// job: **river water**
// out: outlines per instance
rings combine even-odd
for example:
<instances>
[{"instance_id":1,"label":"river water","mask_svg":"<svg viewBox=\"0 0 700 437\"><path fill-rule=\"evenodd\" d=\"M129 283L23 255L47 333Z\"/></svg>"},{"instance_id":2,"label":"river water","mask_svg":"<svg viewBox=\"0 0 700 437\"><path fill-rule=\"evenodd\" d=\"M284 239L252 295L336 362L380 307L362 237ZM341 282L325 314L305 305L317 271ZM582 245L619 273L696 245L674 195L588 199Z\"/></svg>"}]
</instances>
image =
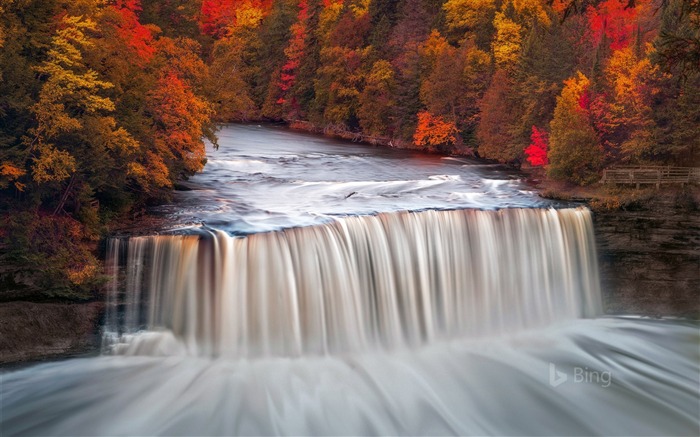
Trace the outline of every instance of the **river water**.
<instances>
[{"instance_id":1,"label":"river water","mask_svg":"<svg viewBox=\"0 0 700 437\"><path fill-rule=\"evenodd\" d=\"M107 288L103 356L35 366L2 375L0 429L2 435L660 435L698 435L699 334L696 322L604 316L591 212L586 209L548 203L537 197L514 173L479 162L341 143L271 127L231 126L221 130L221 149L211 150L205 171L189 180L174 202L159 209L178 225L157 235L113 238L108 243L106 268L112 279Z\"/></svg>"},{"instance_id":2,"label":"river water","mask_svg":"<svg viewBox=\"0 0 700 437\"><path fill-rule=\"evenodd\" d=\"M224 128L218 134L221 146L218 151L208 146L208 160L205 170L183 185L193 191L179 191L173 204L158 209L183 225L203 224L232 233L242 234L324 223L334 217L406 210L473 208L492 210L513 207L545 207L553 203L539 197L514 174L500 166L462 158L444 157L409 151L367 146L299 133L284 128L252 125L236 125Z\"/></svg>"}]
</instances>

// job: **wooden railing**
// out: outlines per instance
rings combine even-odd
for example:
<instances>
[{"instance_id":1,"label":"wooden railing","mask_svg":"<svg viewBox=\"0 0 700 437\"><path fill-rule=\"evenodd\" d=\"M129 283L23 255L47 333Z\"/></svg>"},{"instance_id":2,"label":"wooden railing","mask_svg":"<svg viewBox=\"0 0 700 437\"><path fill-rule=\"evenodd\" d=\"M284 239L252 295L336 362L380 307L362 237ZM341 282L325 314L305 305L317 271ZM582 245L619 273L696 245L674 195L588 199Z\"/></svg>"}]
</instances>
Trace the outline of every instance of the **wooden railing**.
<instances>
[{"instance_id":1,"label":"wooden railing","mask_svg":"<svg viewBox=\"0 0 700 437\"><path fill-rule=\"evenodd\" d=\"M700 184L700 168L688 167L637 166L618 166L604 170L600 183L605 184L634 184L638 188L644 184L656 185L657 189L662 184Z\"/></svg>"}]
</instances>

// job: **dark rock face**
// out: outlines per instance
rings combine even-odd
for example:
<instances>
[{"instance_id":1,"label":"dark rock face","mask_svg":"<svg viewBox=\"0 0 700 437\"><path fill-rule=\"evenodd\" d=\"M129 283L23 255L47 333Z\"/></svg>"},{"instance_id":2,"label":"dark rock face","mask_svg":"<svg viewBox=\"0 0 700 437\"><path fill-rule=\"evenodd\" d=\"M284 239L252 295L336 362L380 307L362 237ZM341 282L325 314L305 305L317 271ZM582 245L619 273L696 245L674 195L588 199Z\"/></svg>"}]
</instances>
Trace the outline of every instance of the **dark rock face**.
<instances>
[{"instance_id":1,"label":"dark rock face","mask_svg":"<svg viewBox=\"0 0 700 437\"><path fill-rule=\"evenodd\" d=\"M594 214L605 309L608 314L629 314L649 316L676 316L700 319L700 211L698 199L685 193L671 193L632 204L620 209L598 210ZM100 302L82 303L63 302L41 303L14 300L36 296L31 287L19 287L17 283L30 283L31 276L20 277L7 266L0 265L0 288L6 288L0 296L0 366L15 363L97 353L100 347L99 328L104 305Z\"/></svg>"},{"instance_id":2,"label":"dark rock face","mask_svg":"<svg viewBox=\"0 0 700 437\"><path fill-rule=\"evenodd\" d=\"M0 304L0 364L15 363L87 354L97 354L100 345L99 321L103 303L52 303L8 302Z\"/></svg>"},{"instance_id":3,"label":"dark rock face","mask_svg":"<svg viewBox=\"0 0 700 437\"><path fill-rule=\"evenodd\" d=\"M637 203L620 210L595 212L594 217L599 253L605 312L612 314L633 314L651 316L674 316L700 318L700 215L693 197L686 192L667 195L660 195L651 200Z\"/></svg>"}]
</instances>

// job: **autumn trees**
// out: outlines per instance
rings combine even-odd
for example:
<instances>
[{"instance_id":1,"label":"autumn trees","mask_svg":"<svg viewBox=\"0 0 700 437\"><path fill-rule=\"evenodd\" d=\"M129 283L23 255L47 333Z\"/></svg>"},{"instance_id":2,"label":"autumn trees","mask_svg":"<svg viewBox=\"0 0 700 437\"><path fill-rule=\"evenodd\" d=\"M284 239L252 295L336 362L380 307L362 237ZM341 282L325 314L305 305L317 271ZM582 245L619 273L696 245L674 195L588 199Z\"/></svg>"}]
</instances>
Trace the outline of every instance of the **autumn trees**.
<instances>
[{"instance_id":1,"label":"autumn trees","mask_svg":"<svg viewBox=\"0 0 700 437\"><path fill-rule=\"evenodd\" d=\"M77 132L82 129L84 121L72 114L78 113L89 116L114 110L113 101L99 95L113 84L99 80L95 71L86 68L83 64L81 50L90 45L90 41L86 38L85 31L95 30L95 22L77 17L66 16L61 19L58 30L53 38L45 61L34 69L46 78L41 88L38 100L30 109L37 124L29 130L24 142L31 157L31 171L33 179L36 183L60 182L69 178L76 171L76 160L74 155L57 143L61 142L62 136Z\"/></svg>"},{"instance_id":2,"label":"autumn trees","mask_svg":"<svg viewBox=\"0 0 700 437\"><path fill-rule=\"evenodd\" d=\"M357 115L361 129L368 134L372 136L386 136L390 134L389 130L392 123L392 110L396 103L395 98L396 79L394 68L388 61L380 59L373 64L366 79L364 87L358 98L358 104Z\"/></svg>"},{"instance_id":3,"label":"autumn trees","mask_svg":"<svg viewBox=\"0 0 700 437\"><path fill-rule=\"evenodd\" d=\"M455 144L457 140L457 129L454 122L444 120L442 117L433 115L429 112L423 111L418 114L418 122L414 138L415 144L422 146L430 151L438 151L441 146L449 146Z\"/></svg>"},{"instance_id":4,"label":"autumn trees","mask_svg":"<svg viewBox=\"0 0 700 437\"><path fill-rule=\"evenodd\" d=\"M542 167L550 177L581 183L594 182L601 167L623 163L699 164L700 109L699 18L697 0L556 0L74 0L5 0L0 3L0 206L6 220L15 209L13 229L29 229L12 247L49 247L38 228L48 226L57 234L78 232L88 243L111 218L132 207L165 196L177 180L201 169L205 161L204 137L214 142L213 122L260 120L306 121L319 128L378 138L399 146L478 156L510 164ZM64 257L65 265L85 266L71 277L88 279L92 261L75 250L46 252L44 258ZM68 288L72 281L66 273L56 283ZM30 256L20 250L16 257Z\"/></svg>"},{"instance_id":5,"label":"autumn trees","mask_svg":"<svg viewBox=\"0 0 700 437\"><path fill-rule=\"evenodd\" d=\"M108 219L150 199L166 196L174 181L202 169L205 159L203 138L212 138L211 106L204 97L208 68L201 58L201 46L191 39L164 37L157 26L140 22L141 4L138 0L97 1L3 1L0 22L4 37L0 57L0 216L4 229L11 230L1 235L13 258L41 272L38 277L47 293L73 293L82 287L86 290L98 278L99 268L90 248Z\"/></svg>"},{"instance_id":6,"label":"autumn trees","mask_svg":"<svg viewBox=\"0 0 700 437\"><path fill-rule=\"evenodd\" d=\"M592 123L590 112L590 81L586 76L579 72L575 76L567 80L561 94L557 99L557 103L551 125L551 129L548 158L550 163L547 169L549 175L556 179L569 179L578 183L592 182L595 178L602 161L602 150Z\"/></svg>"},{"instance_id":7,"label":"autumn trees","mask_svg":"<svg viewBox=\"0 0 700 437\"><path fill-rule=\"evenodd\" d=\"M394 144L477 155L518 166L524 163L551 167L549 174L581 183L594 180L596 169L619 163L664 163L689 166L698 162L697 149L689 140L697 124L697 113L691 103L697 100L697 80L692 42L696 36L697 11L692 0L654 1L599 0L582 4L536 0L449 0L445 1L407 0L392 2L348 0L322 1L295 2L296 18L283 45L284 59L275 61L270 79L260 81L268 92L263 106L256 102L260 118L308 120L321 127L332 127L391 139ZM585 141L578 146L561 143L580 137L581 131L569 131L563 119L580 116L564 108L566 85L580 80L579 72L588 80ZM557 165L570 166L557 160L559 147L582 147L580 175L557 171ZM525 151L537 143L537 159ZM533 142L533 132L551 143Z\"/></svg>"},{"instance_id":8,"label":"autumn trees","mask_svg":"<svg viewBox=\"0 0 700 437\"><path fill-rule=\"evenodd\" d=\"M30 184L62 184L81 168L73 135L87 126L96 131L86 137L100 143L104 162L113 162L126 185L152 194L201 166L203 149L198 137L211 135L210 117L223 121L265 119L310 121L316 125L394 140L394 144L478 155L517 166L526 163L534 129L552 138L554 155L561 135L552 126L567 86L581 74L589 80L587 117L602 155L599 165L660 161L678 164L697 159L697 151L687 144L694 134L698 78L693 43L696 38L697 6L694 0L654 1L598 0L584 4L538 0L403 0L396 2L377 0L114 0L109 2L52 0L45 3L5 1L2 22L3 65L0 83L5 101L0 112L4 124L0 187L26 188ZM557 166L556 157L546 165Z\"/></svg>"},{"instance_id":9,"label":"autumn trees","mask_svg":"<svg viewBox=\"0 0 700 437\"><path fill-rule=\"evenodd\" d=\"M631 3L625 0L598 0L582 4L565 1L525 0L403 0L396 2L373 0L284 0L271 2L214 0L202 2L201 28L216 39L209 58L212 71L212 93L222 120L251 119L303 120L333 131L354 131L410 147L473 154L517 166L525 163L548 167L551 177L567 178L580 183L593 180L596 169L617 163L665 162L683 165L686 159L697 160L697 154L688 144L697 111L670 119L660 110L679 111L697 97L691 84L697 82L697 74L691 74L693 47L680 47L679 40L693 41L697 16L692 0L644 0ZM582 137L582 126L570 122L581 115L565 105L571 85L583 77L587 80L586 134ZM557 167L570 168L571 163L559 162L561 147L582 148L580 169L575 175ZM581 144L564 144L577 139Z\"/></svg>"}]
</instances>

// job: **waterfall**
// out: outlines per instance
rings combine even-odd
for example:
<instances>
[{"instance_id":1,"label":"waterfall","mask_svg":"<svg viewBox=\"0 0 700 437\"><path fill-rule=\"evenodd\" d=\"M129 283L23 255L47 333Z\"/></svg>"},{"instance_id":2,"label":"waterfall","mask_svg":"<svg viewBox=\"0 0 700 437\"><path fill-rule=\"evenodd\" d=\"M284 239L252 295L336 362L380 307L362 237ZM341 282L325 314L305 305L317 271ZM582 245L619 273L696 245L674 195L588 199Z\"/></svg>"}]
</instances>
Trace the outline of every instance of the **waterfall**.
<instances>
[{"instance_id":1,"label":"waterfall","mask_svg":"<svg viewBox=\"0 0 700 437\"><path fill-rule=\"evenodd\" d=\"M163 235L109 240L106 269L114 276L108 288L105 340L108 350L118 354L221 356L225 357L294 356L408 347L457 337L500 335L548 325L558 321L595 316L602 311L594 237L590 210L578 209L508 209L497 211L464 210L391 213L339 218L327 224L244 236L231 236L222 231L204 231L190 235Z\"/></svg>"}]
</instances>

